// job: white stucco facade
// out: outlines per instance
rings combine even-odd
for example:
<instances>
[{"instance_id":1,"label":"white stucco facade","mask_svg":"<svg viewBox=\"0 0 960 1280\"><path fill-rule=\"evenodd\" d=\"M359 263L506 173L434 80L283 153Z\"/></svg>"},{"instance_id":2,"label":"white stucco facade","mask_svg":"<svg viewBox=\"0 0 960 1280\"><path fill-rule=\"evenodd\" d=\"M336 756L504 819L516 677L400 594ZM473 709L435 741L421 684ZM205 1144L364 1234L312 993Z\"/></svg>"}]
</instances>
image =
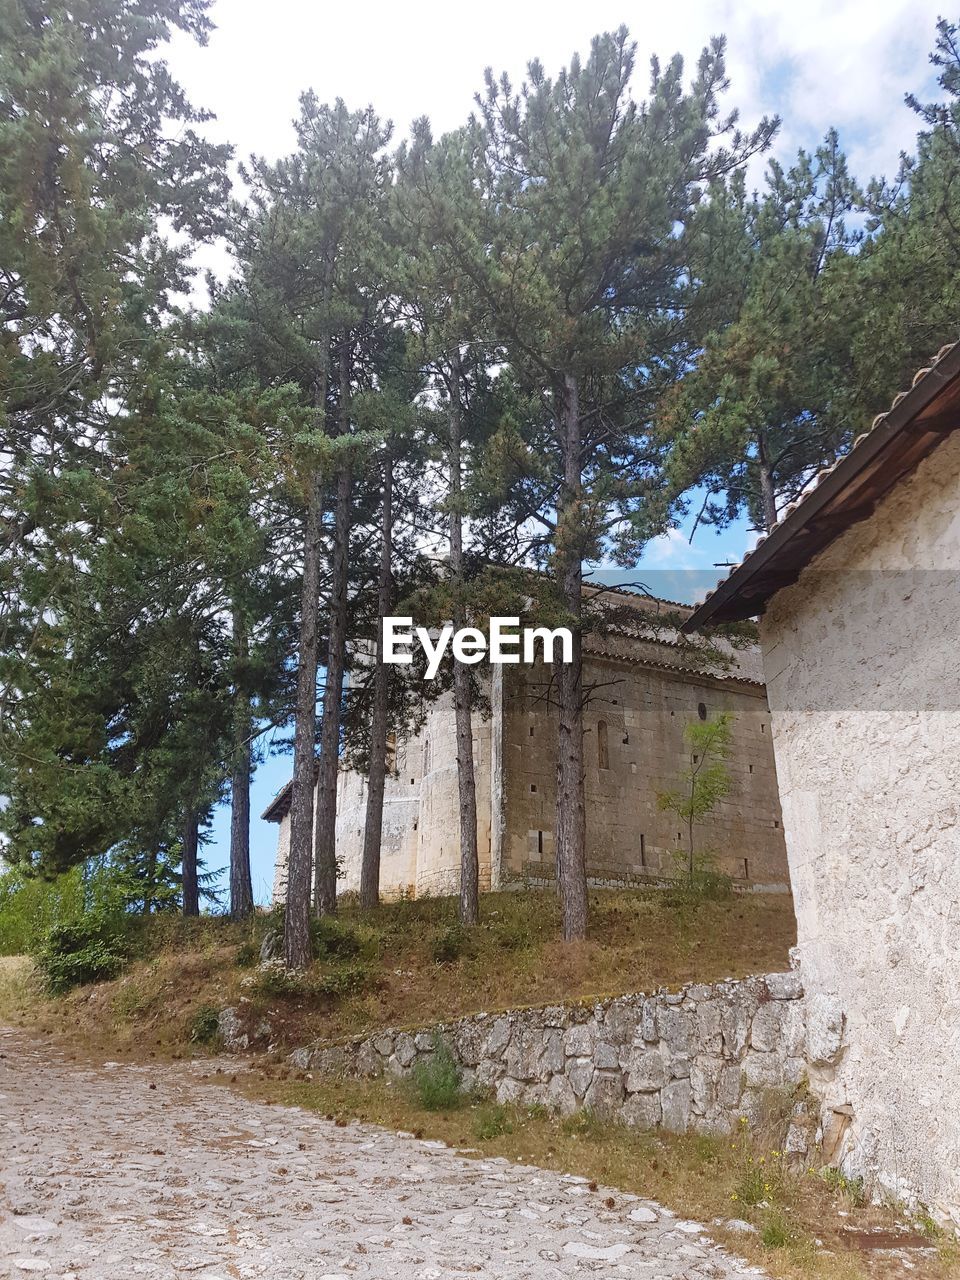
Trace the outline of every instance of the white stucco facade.
<instances>
[{"instance_id":1,"label":"white stucco facade","mask_svg":"<svg viewBox=\"0 0 960 1280\"><path fill-rule=\"evenodd\" d=\"M957 432L894 488L869 518L847 530L804 569L797 583L776 593L761 624L761 635L804 983L818 1005L823 1045L811 1044L811 1080L826 1104L825 1115L843 1118L842 1162L850 1171L866 1173L899 1197L916 1200L960 1224L960 749L960 438Z\"/></svg>"}]
</instances>

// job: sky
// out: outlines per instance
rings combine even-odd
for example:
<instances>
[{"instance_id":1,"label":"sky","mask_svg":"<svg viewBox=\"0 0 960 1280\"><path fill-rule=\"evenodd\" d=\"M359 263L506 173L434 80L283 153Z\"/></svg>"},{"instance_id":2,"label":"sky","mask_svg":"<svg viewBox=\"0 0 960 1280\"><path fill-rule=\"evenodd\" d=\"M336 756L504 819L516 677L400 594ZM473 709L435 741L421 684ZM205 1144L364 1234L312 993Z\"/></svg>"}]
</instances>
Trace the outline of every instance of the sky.
<instances>
[{"instance_id":1,"label":"sky","mask_svg":"<svg viewBox=\"0 0 960 1280\"><path fill-rule=\"evenodd\" d=\"M812 150L831 126L837 127L853 171L860 179L895 171L901 150L912 150L917 125L903 101L906 92L936 96L928 57L942 0L815 0L782 4L772 0L688 0L657 4L604 0L589 3L489 0L475 6L427 1L330 5L314 0L218 0L211 13L217 27L205 48L176 37L166 55L172 71L195 104L212 110L218 119L205 127L211 138L232 143L240 160L254 153L273 160L293 150L298 95L311 87L324 102L341 96L351 108L372 104L402 138L413 119L427 114L436 133L455 127L468 116L488 65L519 83L529 60L536 56L552 74L576 51L587 53L592 34L626 25L638 43L635 95L644 96L651 54L664 61L679 51L690 66L710 36L724 34L728 39L729 108L738 107L745 128L767 115L780 115L783 123L772 153L787 163L801 146ZM740 559L752 537L744 524L721 534L700 530L691 545L687 529L674 530L649 545L638 568L657 594L683 600L698 596L725 570L715 566ZM259 767L253 784L251 846L255 894L263 902L269 897L277 828L256 817L289 776L290 756L278 756ZM229 814L219 811L205 857L213 868L227 861ZM207 264L222 270L223 257L212 253ZM760 182L762 163L752 176Z\"/></svg>"}]
</instances>

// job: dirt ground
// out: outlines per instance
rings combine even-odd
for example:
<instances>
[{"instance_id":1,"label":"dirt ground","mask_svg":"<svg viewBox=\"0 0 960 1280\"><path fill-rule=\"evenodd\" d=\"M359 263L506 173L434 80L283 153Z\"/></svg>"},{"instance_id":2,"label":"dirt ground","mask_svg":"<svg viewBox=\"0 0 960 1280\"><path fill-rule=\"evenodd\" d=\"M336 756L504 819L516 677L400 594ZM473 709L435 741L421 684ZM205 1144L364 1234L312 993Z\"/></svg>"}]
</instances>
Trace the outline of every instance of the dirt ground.
<instances>
[{"instance_id":1,"label":"dirt ground","mask_svg":"<svg viewBox=\"0 0 960 1280\"><path fill-rule=\"evenodd\" d=\"M258 1102L199 1079L211 1063L134 1065L73 1060L50 1042L0 1028L0 1277L43 1275L55 1280L171 1280L176 1276L202 1280L346 1280L383 1276L395 1280L444 1280L458 1276L513 1280L599 1275L615 1280L724 1280L764 1274L739 1262L708 1240L699 1224L683 1221L654 1203L573 1177L496 1159L471 1160L437 1143L356 1123L336 1124L301 1110Z\"/></svg>"}]
</instances>

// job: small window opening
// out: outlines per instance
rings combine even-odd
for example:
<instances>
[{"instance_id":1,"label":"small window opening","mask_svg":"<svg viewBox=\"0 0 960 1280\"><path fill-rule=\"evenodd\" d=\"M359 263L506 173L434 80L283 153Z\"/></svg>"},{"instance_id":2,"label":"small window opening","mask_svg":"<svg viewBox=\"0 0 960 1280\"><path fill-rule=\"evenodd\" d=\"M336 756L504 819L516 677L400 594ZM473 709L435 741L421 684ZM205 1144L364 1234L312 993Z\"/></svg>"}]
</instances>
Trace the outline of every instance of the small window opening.
<instances>
[{"instance_id":1,"label":"small window opening","mask_svg":"<svg viewBox=\"0 0 960 1280\"><path fill-rule=\"evenodd\" d=\"M639 838L640 844L640 864L642 867L646 867L645 835L641 833Z\"/></svg>"},{"instance_id":2,"label":"small window opening","mask_svg":"<svg viewBox=\"0 0 960 1280\"><path fill-rule=\"evenodd\" d=\"M765 733L765 724L761 721L760 728L762 733Z\"/></svg>"},{"instance_id":3,"label":"small window opening","mask_svg":"<svg viewBox=\"0 0 960 1280\"><path fill-rule=\"evenodd\" d=\"M697 710L699 719L704 722L707 718L707 708L705 703L699 702Z\"/></svg>"},{"instance_id":4,"label":"small window opening","mask_svg":"<svg viewBox=\"0 0 960 1280\"><path fill-rule=\"evenodd\" d=\"M418 821L414 819L413 827L413 831L417 831L418 827Z\"/></svg>"},{"instance_id":5,"label":"small window opening","mask_svg":"<svg viewBox=\"0 0 960 1280\"><path fill-rule=\"evenodd\" d=\"M774 820L773 824L775 829L779 829L780 825L780 824L779 820Z\"/></svg>"},{"instance_id":6,"label":"small window opening","mask_svg":"<svg viewBox=\"0 0 960 1280\"><path fill-rule=\"evenodd\" d=\"M749 764L748 766L748 770L750 774L753 774L754 770L754 768L753 764Z\"/></svg>"},{"instance_id":7,"label":"small window opening","mask_svg":"<svg viewBox=\"0 0 960 1280\"><path fill-rule=\"evenodd\" d=\"M410 779L410 783L411 785L415 785L415 779L416 778L412 777Z\"/></svg>"},{"instance_id":8,"label":"small window opening","mask_svg":"<svg viewBox=\"0 0 960 1280\"><path fill-rule=\"evenodd\" d=\"M537 785L532 783L531 785L530 783L530 792L532 793L536 793L537 791Z\"/></svg>"},{"instance_id":9,"label":"small window opening","mask_svg":"<svg viewBox=\"0 0 960 1280\"><path fill-rule=\"evenodd\" d=\"M749 879L749 862L747 858L742 859L743 865L743 879Z\"/></svg>"},{"instance_id":10,"label":"small window opening","mask_svg":"<svg viewBox=\"0 0 960 1280\"><path fill-rule=\"evenodd\" d=\"M694 754L692 758L693 762L693 764L697 764L699 759L698 755Z\"/></svg>"},{"instance_id":11,"label":"small window opening","mask_svg":"<svg viewBox=\"0 0 960 1280\"><path fill-rule=\"evenodd\" d=\"M535 733L535 728L532 724L529 728L529 737L534 737Z\"/></svg>"},{"instance_id":12,"label":"small window opening","mask_svg":"<svg viewBox=\"0 0 960 1280\"><path fill-rule=\"evenodd\" d=\"M622 739L623 745L629 745L629 734L625 734Z\"/></svg>"},{"instance_id":13,"label":"small window opening","mask_svg":"<svg viewBox=\"0 0 960 1280\"><path fill-rule=\"evenodd\" d=\"M598 743L598 767L601 769L609 769L608 730L606 721L599 721L597 731L598 735L597 739Z\"/></svg>"},{"instance_id":14,"label":"small window opening","mask_svg":"<svg viewBox=\"0 0 960 1280\"><path fill-rule=\"evenodd\" d=\"M539 854L542 854L544 850L543 831L538 829L537 836L537 849Z\"/></svg>"}]
</instances>

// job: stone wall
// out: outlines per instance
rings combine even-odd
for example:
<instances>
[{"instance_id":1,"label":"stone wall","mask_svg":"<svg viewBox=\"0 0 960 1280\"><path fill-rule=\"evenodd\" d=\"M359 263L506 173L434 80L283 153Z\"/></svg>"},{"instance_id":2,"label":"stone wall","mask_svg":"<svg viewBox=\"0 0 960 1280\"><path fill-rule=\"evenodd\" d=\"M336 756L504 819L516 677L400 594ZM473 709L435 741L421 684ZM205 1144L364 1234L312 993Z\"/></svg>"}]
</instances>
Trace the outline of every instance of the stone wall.
<instances>
[{"instance_id":1,"label":"stone wall","mask_svg":"<svg viewBox=\"0 0 960 1280\"><path fill-rule=\"evenodd\" d=\"M951 436L866 518L842 535L772 602L761 628L802 968L807 989L823 999L824 1018L844 1019L846 1048L838 1064L811 1070L811 1082L830 1106L849 1118L839 1157L845 1170L882 1182L897 1198L916 1199L960 1223L960 929L960 805L957 790L957 744L960 739L960 663L957 656L960 588L960 433Z\"/></svg>"},{"instance_id":2,"label":"stone wall","mask_svg":"<svg viewBox=\"0 0 960 1280\"><path fill-rule=\"evenodd\" d=\"M678 991L623 996L588 1005L549 1006L477 1015L421 1031L388 1030L341 1045L321 1045L297 1050L290 1060L301 1069L363 1077L405 1076L434 1053L437 1035L441 1036L462 1068L464 1090L477 1086L491 1091L500 1102L543 1105L567 1115L581 1107L644 1129L728 1131L740 1116L751 1116L767 1090L795 1087L806 1074L805 1001L798 971L712 984L691 984Z\"/></svg>"},{"instance_id":3,"label":"stone wall","mask_svg":"<svg viewBox=\"0 0 960 1280\"><path fill-rule=\"evenodd\" d=\"M683 664L693 660L672 641L644 639L591 634L585 644L585 681L594 689L585 716L585 785L587 873L593 887L642 887L674 872L674 851L685 842L675 818L659 807L657 793L673 787L690 760L683 729L703 717L723 711L731 715L730 791L696 830L697 845L740 885L766 891L787 889L788 877L767 703L755 649L731 650L729 671L696 671ZM477 791L479 873L481 890L554 884L555 860L557 718L545 694L550 673L541 664L495 666L489 679L480 677L491 715L474 715L474 760ZM381 886L383 897L455 894L459 889L460 863L456 746L452 695L445 694L428 708L421 729L400 745L385 786ZM359 884L367 792L363 776L345 768L338 783L337 849L342 868L339 891L355 891ZM274 901L283 902L286 885L286 827L281 823ZM639 596L617 595L619 607L642 615L652 607Z\"/></svg>"},{"instance_id":4,"label":"stone wall","mask_svg":"<svg viewBox=\"0 0 960 1280\"><path fill-rule=\"evenodd\" d=\"M675 872L674 851L685 846L685 834L675 816L659 807L658 794L674 788L691 759L684 729L722 711L731 716L730 791L695 829L696 847L711 854L718 869L745 886L786 888L788 877L768 707L763 685L746 679L698 674L610 654L584 653L584 683L593 690L584 713L584 780L587 835L587 876L598 888L638 885ZM516 880L535 884L554 884L556 808L556 711L546 696L549 674L537 667L509 667L504 676L504 807L506 823L500 883ZM667 657L672 651L666 646L649 646Z\"/></svg>"}]
</instances>

